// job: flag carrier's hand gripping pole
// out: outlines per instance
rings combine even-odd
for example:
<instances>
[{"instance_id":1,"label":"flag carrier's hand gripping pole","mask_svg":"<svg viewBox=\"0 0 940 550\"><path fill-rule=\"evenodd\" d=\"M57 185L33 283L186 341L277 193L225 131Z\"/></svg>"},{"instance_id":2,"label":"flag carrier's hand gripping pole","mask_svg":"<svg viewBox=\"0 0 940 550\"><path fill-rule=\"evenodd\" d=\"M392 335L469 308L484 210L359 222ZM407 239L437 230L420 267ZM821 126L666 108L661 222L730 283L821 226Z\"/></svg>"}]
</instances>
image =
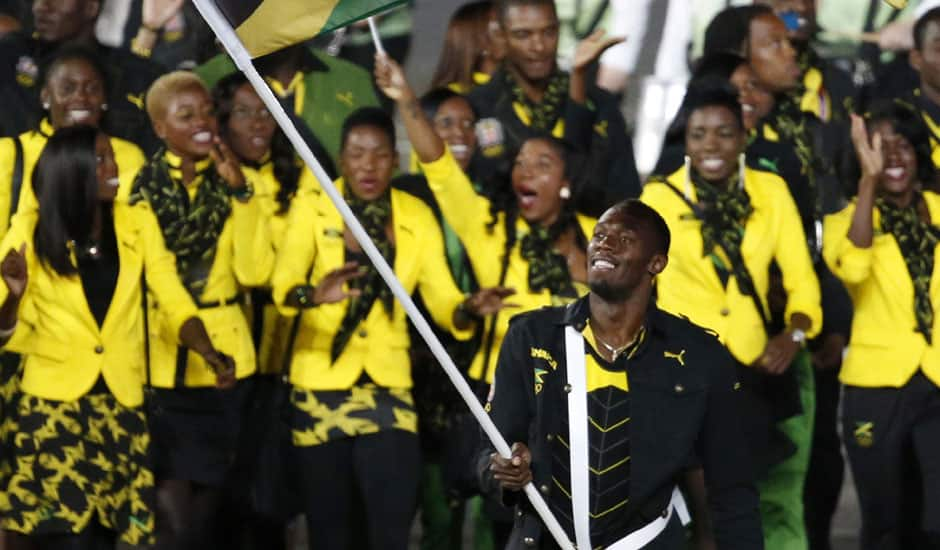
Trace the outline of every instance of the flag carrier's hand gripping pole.
<instances>
[{"instance_id":1,"label":"flag carrier's hand gripping pole","mask_svg":"<svg viewBox=\"0 0 940 550\"><path fill-rule=\"evenodd\" d=\"M375 246L297 130L279 102L252 63L249 54L226 19L218 10L212 0L194 0L195 5L237 66L246 76L300 156L312 172L343 218L344 222L402 306L417 330L423 338L498 453L504 457L511 457L511 450L423 316L419 313L410 296L401 285L391 268ZM558 544L565 550L576 549L531 481L524 488L526 495ZM370 20L370 25L376 38L374 22Z\"/></svg>"}]
</instances>

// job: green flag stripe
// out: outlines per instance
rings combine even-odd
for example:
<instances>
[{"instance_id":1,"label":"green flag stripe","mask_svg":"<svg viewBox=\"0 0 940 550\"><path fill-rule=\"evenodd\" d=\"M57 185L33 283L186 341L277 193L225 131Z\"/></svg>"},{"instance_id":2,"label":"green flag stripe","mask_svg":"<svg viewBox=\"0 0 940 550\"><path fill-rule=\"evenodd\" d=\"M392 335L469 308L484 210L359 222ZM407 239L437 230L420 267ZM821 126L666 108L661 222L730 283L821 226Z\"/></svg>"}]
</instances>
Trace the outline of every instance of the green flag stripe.
<instances>
[{"instance_id":1,"label":"green flag stripe","mask_svg":"<svg viewBox=\"0 0 940 550\"><path fill-rule=\"evenodd\" d=\"M327 21L323 28L320 32L328 32L343 27L360 20L368 17L388 10L393 7L406 3L408 0L340 0Z\"/></svg>"}]
</instances>

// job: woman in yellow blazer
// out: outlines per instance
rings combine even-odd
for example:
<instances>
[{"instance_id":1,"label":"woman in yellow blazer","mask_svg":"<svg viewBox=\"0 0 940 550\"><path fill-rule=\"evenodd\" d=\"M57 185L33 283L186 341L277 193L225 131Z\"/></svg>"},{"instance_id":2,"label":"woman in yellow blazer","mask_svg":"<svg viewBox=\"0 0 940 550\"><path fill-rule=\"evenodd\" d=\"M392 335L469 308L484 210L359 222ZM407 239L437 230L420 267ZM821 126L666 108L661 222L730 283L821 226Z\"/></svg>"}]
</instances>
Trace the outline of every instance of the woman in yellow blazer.
<instances>
[{"instance_id":1,"label":"woman in yellow blazer","mask_svg":"<svg viewBox=\"0 0 940 550\"><path fill-rule=\"evenodd\" d=\"M39 194L39 210L19 213L0 247L6 254L2 269L5 286L0 286L0 333L8 348L24 354L22 392L7 427L11 430L13 445L3 460L12 464L12 472L0 478L0 527L36 538L42 548L98 547L104 543L152 544L154 525L154 485L148 457L149 437L142 407L146 351L141 282L144 273L149 288L168 308L168 321L181 343L197 351L215 369L226 369L232 362L214 350L193 302L178 280L173 256L165 248L155 218L146 205L131 206L113 202L117 190L114 158L108 138L92 127L65 128L53 134L39 159L33 182Z\"/></svg>"},{"instance_id":2,"label":"woman in yellow blazer","mask_svg":"<svg viewBox=\"0 0 940 550\"><path fill-rule=\"evenodd\" d=\"M326 197L311 194L297 197L289 215L289 229L272 278L274 301L287 316L315 307L302 316L293 349L290 376L292 386L290 424L311 548L347 548L352 528L363 530L373 549L406 549L417 498L420 462L409 355L410 344L405 314L373 267L359 269L370 264ZM388 186L397 163L393 121L381 108L363 108L350 115L343 124L339 189L407 291L419 290L436 323L463 338L470 337L472 317L501 307L499 290L483 291L466 300L454 283L447 266L440 229L431 210L417 198ZM366 519L362 528L354 523L361 518Z\"/></svg>"},{"instance_id":3,"label":"woman in yellow blazer","mask_svg":"<svg viewBox=\"0 0 940 550\"><path fill-rule=\"evenodd\" d=\"M178 71L156 79L147 95L147 109L156 133L166 144L137 174L129 202L145 201L153 210L169 250L175 254L181 280L199 308L199 317L204 321L219 348L235 359L238 382L232 392L216 392L213 377L198 354L177 345L166 319L166 307L158 301L150 301L150 337L151 377L160 413L151 422L159 500L165 520L158 523L158 541L176 549L195 544L217 546L222 525L215 524L221 491L232 475L250 382L248 378L256 372L256 359L250 331L242 309L242 288L265 284L274 261L265 218L235 155L219 140L211 96L201 81L192 73Z\"/></svg>"},{"instance_id":4,"label":"woman in yellow blazer","mask_svg":"<svg viewBox=\"0 0 940 550\"><path fill-rule=\"evenodd\" d=\"M103 69L92 54L82 49L67 49L55 57L46 70L40 95L46 114L37 128L14 137L0 139L0 238L6 232L11 214L19 210L36 209L37 203L32 187L29 183L34 166L49 136L58 129L77 125L106 126L107 111L105 83ZM118 200L126 200L134 177L146 160L137 145L111 136L110 141L118 167L118 177L121 184L118 189Z\"/></svg>"},{"instance_id":5,"label":"woman in yellow blazer","mask_svg":"<svg viewBox=\"0 0 940 550\"><path fill-rule=\"evenodd\" d=\"M803 343L821 328L820 291L798 213L785 182L774 174L748 168L741 157L746 144L741 108L734 90L693 84L684 101L686 164L664 180L648 181L640 198L664 216L672 235L669 265L657 278L657 303L662 309L689 317L695 323L715 331L739 364L739 376L748 406L744 424L757 464L766 547L783 548L788 544L805 545L802 508L802 484L808 464L813 412L813 375ZM787 296L786 328L778 334L769 333L767 296L771 261L779 266ZM775 427L775 422L789 418L785 423Z\"/></svg>"},{"instance_id":6,"label":"woman in yellow blazer","mask_svg":"<svg viewBox=\"0 0 940 550\"><path fill-rule=\"evenodd\" d=\"M940 305L940 277L937 273L937 245L940 240L940 195L921 189L935 178L927 130L917 113L897 104L875 105L864 120L853 116L852 137L862 170L854 203L825 219L824 258L849 291L855 307L851 336L839 379L844 383L842 434L858 492L862 515L862 547L940 548L940 478L935 474L940 457L937 439L940 429L940 350L933 340L937 333L935 311Z\"/></svg>"},{"instance_id":7,"label":"woman in yellow blazer","mask_svg":"<svg viewBox=\"0 0 940 550\"><path fill-rule=\"evenodd\" d=\"M392 60L376 63L376 80L382 91L397 103L413 146L421 162L421 167L444 216L464 245L477 280L482 287L507 287L515 290L513 313L570 301L586 293L586 246L596 220L573 213L571 202L574 177L568 149L559 141L549 136L533 138L525 142L515 160L511 175L512 186L502 197L492 200L478 194L461 166L436 133L424 114L400 67ZM470 378L492 384L499 347L508 328L510 315L497 315L487 322L483 345L469 371Z\"/></svg>"},{"instance_id":8,"label":"woman in yellow blazer","mask_svg":"<svg viewBox=\"0 0 940 550\"><path fill-rule=\"evenodd\" d=\"M239 159L246 177L254 185L255 198L259 203L269 229L270 240L275 252L282 248L287 226L288 214L295 197L320 192L318 183L310 170L306 168L242 72L237 71L218 82L213 90L220 135ZM276 374L282 369L292 320L279 314L272 301L269 288L255 288L251 293L251 317L253 337L257 348L259 374ZM329 156L313 135L305 136L315 156L321 161L328 175L335 178L335 170Z\"/></svg>"}]
</instances>

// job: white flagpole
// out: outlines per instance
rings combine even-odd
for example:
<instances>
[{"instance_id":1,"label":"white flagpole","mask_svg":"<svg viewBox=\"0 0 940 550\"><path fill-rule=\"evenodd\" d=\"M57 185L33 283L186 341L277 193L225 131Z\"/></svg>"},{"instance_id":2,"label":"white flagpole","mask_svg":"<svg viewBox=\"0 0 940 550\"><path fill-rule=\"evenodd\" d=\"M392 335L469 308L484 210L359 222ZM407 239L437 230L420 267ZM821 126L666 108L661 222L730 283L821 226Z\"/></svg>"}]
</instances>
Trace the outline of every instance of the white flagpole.
<instances>
[{"instance_id":1,"label":"white flagpole","mask_svg":"<svg viewBox=\"0 0 940 550\"><path fill-rule=\"evenodd\" d=\"M386 52L381 41L381 40L374 15L373 16L368 17L368 23L373 42L377 52L384 55Z\"/></svg>"},{"instance_id":2,"label":"white flagpole","mask_svg":"<svg viewBox=\"0 0 940 550\"><path fill-rule=\"evenodd\" d=\"M252 63L250 55L227 20L217 9L213 0L194 0L195 5L237 66L246 76L302 159L313 173L326 193L337 209L351 232L407 314L499 454L504 457L511 457L511 450L497 428L483 408L456 366L389 266L295 127L282 106ZM560 547L566 550L576 549L531 481L525 488L526 495Z\"/></svg>"}]
</instances>

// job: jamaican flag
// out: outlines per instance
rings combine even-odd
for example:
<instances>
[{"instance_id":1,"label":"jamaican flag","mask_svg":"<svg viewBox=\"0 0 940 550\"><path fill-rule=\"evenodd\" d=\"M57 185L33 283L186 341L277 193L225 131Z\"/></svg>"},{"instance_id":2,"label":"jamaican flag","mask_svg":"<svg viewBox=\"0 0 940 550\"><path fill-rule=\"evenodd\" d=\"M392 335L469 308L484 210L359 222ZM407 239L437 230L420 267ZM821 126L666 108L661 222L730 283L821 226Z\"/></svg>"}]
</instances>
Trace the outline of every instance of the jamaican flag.
<instances>
[{"instance_id":1,"label":"jamaican flag","mask_svg":"<svg viewBox=\"0 0 940 550\"><path fill-rule=\"evenodd\" d=\"M215 4L227 19L250 54L255 58L347 25L406 2L408 0L216 0Z\"/></svg>"}]
</instances>

